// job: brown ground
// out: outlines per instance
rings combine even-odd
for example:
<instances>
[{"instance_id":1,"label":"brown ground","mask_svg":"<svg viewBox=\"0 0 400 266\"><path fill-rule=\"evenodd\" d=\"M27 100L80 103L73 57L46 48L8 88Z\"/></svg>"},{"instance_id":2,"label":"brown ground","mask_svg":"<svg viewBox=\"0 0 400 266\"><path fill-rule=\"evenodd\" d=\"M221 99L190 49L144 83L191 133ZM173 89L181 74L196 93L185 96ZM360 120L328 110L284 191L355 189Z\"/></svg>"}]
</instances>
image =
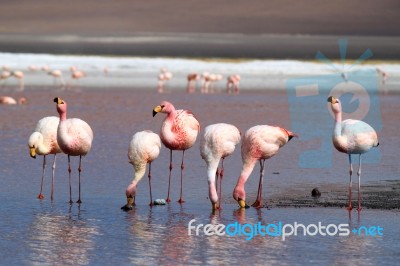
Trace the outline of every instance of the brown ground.
<instances>
[{"instance_id":1,"label":"brown ground","mask_svg":"<svg viewBox=\"0 0 400 266\"><path fill-rule=\"evenodd\" d=\"M261 0L249 1L228 0L214 1L209 0L201 1L109 1L101 0L73 1L63 2L46 0L38 2L30 1L7 1L1 2L0 15L0 52L24 52L133 55L152 56L197 56L271 58L313 58L317 49L337 55L337 42L338 36L353 36L349 44L354 50L349 49L348 56L356 59L367 47L373 50L375 59L395 59L400 56L399 45L400 4L397 0L369 1L348 1L344 0L334 1L303 0L297 1L265 1ZM90 36L103 37L135 37L127 40L116 39L100 40L86 39ZM278 37L264 34L281 34ZM376 36L360 38L354 36ZM60 39L60 35L70 37ZM303 35L315 35L313 38ZM281 36L288 33L292 36Z\"/></svg>"}]
</instances>

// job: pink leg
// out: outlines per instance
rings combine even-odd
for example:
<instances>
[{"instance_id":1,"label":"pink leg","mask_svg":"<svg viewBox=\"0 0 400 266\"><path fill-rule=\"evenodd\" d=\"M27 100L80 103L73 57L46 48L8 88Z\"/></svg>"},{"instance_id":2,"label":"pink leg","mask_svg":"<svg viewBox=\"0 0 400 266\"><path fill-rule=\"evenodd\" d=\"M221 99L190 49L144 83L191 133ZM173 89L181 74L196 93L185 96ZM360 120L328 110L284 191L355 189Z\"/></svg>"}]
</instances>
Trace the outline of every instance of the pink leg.
<instances>
[{"instance_id":1,"label":"pink leg","mask_svg":"<svg viewBox=\"0 0 400 266\"><path fill-rule=\"evenodd\" d=\"M263 207L262 200L262 185L263 181L264 169L265 160L260 160L260 175L258 191L256 200L252 205L252 207L259 208Z\"/></svg>"},{"instance_id":2,"label":"pink leg","mask_svg":"<svg viewBox=\"0 0 400 266\"><path fill-rule=\"evenodd\" d=\"M54 156L54 160L52 168L52 184L51 197L52 202L54 199L54 178L56 163L56 153Z\"/></svg>"},{"instance_id":3,"label":"pink leg","mask_svg":"<svg viewBox=\"0 0 400 266\"><path fill-rule=\"evenodd\" d=\"M359 169L357 173L358 177L358 206L357 211L359 211L360 212L362 208L361 209L360 193L360 189L361 173L361 153L359 156Z\"/></svg>"},{"instance_id":4,"label":"pink leg","mask_svg":"<svg viewBox=\"0 0 400 266\"><path fill-rule=\"evenodd\" d=\"M182 198L183 190L183 179L184 163L184 156L185 150L183 150L182 160L181 167L181 182L180 197L178 201L180 204L184 203L183 196Z\"/></svg>"},{"instance_id":5,"label":"pink leg","mask_svg":"<svg viewBox=\"0 0 400 266\"><path fill-rule=\"evenodd\" d=\"M79 185L78 190L79 194L77 203L80 203L78 204L82 203L81 198L81 170L82 172L81 164L81 160L82 156L80 156L79 167L78 166L79 178Z\"/></svg>"},{"instance_id":6,"label":"pink leg","mask_svg":"<svg viewBox=\"0 0 400 266\"><path fill-rule=\"evenodd\" d=\"M349 156L350 169L349 172L350 176L349 193L349 204L347 209L350 211L352 210L352 175L353 169L352 165L351 154L347 155Z\"/></svg>"},{"instance_id":7,"label":"pink leg","mask_svg":"<svg viewBox=\"0 0 400 266\"><path fill-rule=\"evenodd\" d=\"M170 150L170 164L169 169L170 171L169 175L168 190L168 195L166 201L167 203L171 202L170 197L170 189L171 175L173 166L172 163L172 150Z\"/></svg>"},{"instance_id":8,"label":"pink leg","mask_svg":"<svg viewBox=\"0 0 400 266\"><path fill-rule=\"evenodd\" d=\"M152 196L151 183L151 161L149 164L149 171L148 175L149 183L150 199L150 204L148 205L153 206Z\"/></svg>"},{"instance_id":9,"label":"pink leg","mask_svg":"<svg viewBox=\"0 0 400 266\"><path fill-rule=\"evenodd\" d=\"M72 184L71 175L71 168L70 159L70 155L68 155L68 164L69 180L69 185L70 199L69 203L71 204L73 203L72 198L72 191L71 182Z\"/></svg>"},{"instance_id":10,"label":"pink leg","mask_svg":"<svg viewBox=\"0 0 400 266\"><path fill-rule=\"evenodd\" d=\"M222 161L220 175L220 191L219 195L220 193L219 200L219 205L218 209L221 210L222 208L222 181L224 174L224 167L223 162L224 164L224 158L222 158Z\"/></svg>"},{"instance_id":11,"label":"pink leg","mask_svg":"<svg viewBox=\"0 0 400 266\"><path fill-rule=\"evenodd\" d=\"M46 164L46 155L44 155L43 160L42 174L41 185L40 192L38 196L36 197L39 199L43 199L44 197L43 193L42 195L43 184L45 172Z\"/></svg>"}]
</instances>

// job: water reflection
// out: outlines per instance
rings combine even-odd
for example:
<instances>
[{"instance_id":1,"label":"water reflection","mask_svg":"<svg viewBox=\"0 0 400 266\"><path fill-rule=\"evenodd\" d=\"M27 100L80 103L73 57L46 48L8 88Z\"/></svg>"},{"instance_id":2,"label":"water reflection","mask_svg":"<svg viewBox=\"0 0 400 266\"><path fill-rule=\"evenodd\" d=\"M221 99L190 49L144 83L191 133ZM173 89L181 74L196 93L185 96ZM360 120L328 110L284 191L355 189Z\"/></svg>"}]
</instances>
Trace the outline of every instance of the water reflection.
<instances>
[{"instance_id":1,"label":"water reflection","mask_svg":"<svg viewBox=\"0 0 400 266\"><path fill-rule=\"evenodd\" d=\"M30 258L30 263L34 265L44 265L42 264L53 265L56 261L58 265L87 265L90 261L90 252L94 249L95 245L94 237L99 234L97 226L89 225L85 220L80 218L80 209L75 216L70 208L67 215L62 215L51 213L45 213L35 214L33 221L30 227L28 238L29 248L31 249Z\"/></svg>"}]
</instances>

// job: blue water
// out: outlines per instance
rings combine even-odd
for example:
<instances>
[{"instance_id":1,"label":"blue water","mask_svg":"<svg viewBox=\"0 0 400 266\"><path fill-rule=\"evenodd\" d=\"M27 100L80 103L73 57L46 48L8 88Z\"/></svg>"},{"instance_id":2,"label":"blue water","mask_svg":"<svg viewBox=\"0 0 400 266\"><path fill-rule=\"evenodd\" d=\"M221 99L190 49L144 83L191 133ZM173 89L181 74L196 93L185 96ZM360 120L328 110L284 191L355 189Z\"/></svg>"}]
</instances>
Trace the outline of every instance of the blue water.
<instances>
[{"instance_id":1,"label":"blue water","mask_svg":"<svg viewBox=\"0 0 400 266\"><path fill-rule=\"evenodd\" d=\"M264 264L285 265L319 264L396 265L400 257L399 210L363 210L359 218L354 210L350 218L346 209L324 208L277 208L256 210L252 208L240 211L231 194L241 168L239 149L225 161L225 171L223 199L223 210L213 215L208 198L205 163L200 158L198 143L185 154L184 205L177 204L179 187L178 166L181 154L174 152L175 165L171 192L173 202L169 205L149 207L148 181L146 177L138 184L137 207L128 213L119 209L126 201L124 191L133 176L133 169L127 158L128 144L133 133L144 129L159 130L163 116L151 117L151 110L165 98L179 107L186 107L195 113L202 125L219 122L233 123L242 130L261 123L276 124L291 128L285 93L267 92L248 92L238 96L216 95L188 95L184 93L157 94L149 91L92 90L88 92L57 92L46 90L28 91L24 94L30 103L25 106L0 106L1 128L0 142L1 150L0 171L1 175L0 198L0 235L1 265L152 265L156 264L177 265L188 264L229 265L233 264L244 265ZM27 140L37 121L44 116L56 115L56 107L52 100L56 95L64 98L69 104L69 117L81 117L92 126L95 138L91 152L83 159L82 186L82 204L69 204L67 162L65 154L58 156L56 169L55 200L50 201L50 171L53 158L49 155L44 188L45 199L41 201L36 198L39 192L42 161L40 156L35 160L29 157ZM333 184L347 191L347 157L334 152L332 169L300 169L297 163L297 156L304 147L300 140L292 139L278 155L267 162L264 197L266 202L290 188L303 189L306 194L318 184ZM283 241L281 237L257 236L247 242L246 236L188 236L188 222L196 218L195 224L208 223L229 225L236 222L254 224L260 222L265 225L273 223L292 224L296 222L305 224L349 224L349 228L379 226L383 228L383 236L350 235L346 236L292 236ZM380 164L366 164L363 168L363 183L398 179L397 153L398 141L391 133L397 128L391 117L398 115L398 94L381 98L383 125L381 148L383 158ZM164 198L167 194L169 153L164 147L159 158L152 164L153 176L153 198ZM249 201L254 200L258 180L256 168L246 187ZM77 201L77 158L72 158L73 200Z\"/></svg>"}]
</instances>

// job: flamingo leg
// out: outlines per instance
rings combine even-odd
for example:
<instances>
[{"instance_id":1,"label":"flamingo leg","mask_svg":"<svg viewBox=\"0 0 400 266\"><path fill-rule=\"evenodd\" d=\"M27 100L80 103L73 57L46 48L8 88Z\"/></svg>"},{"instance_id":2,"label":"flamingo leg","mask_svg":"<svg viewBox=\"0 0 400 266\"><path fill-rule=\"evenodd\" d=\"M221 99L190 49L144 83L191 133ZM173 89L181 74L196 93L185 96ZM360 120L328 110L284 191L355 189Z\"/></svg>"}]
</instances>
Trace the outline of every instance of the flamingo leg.
<instances>
[{"instance_id":1,"label":"flamingo leg","mask_svg":"<svg viewBox=\"0 0 400 266\"><path fill-rule=\"evenodd\" d=\"M54 156L54 159L52 167L52 184L51 197L52 202L54 198L54 177L56 165L56 153Z\"/></svg>"},{"instance_id":2,"label":"flamingo leg","mask_svg":"<svg viewBox=\"0 0 400 266\"><path fill-rule=\"evenodd\" d=\"M36 197L39 199L43 199L44 197L43 193L42 195L43 184L45 172L46 164L46 155L44 155L43 160L42 174L41 185L40 192L38 196Z\"/></svg>"},{"instance_id":3,"label":"flamingo leg","mask_svg":"<svg viewBox=\"0 0 400 266\"><path fill-rule=\"evenodd\" d=\"M183 196L182 198L183 190L183 180L184 164L184 156L185 150L183 150L182 158L181 167L181 184L180 193L180 197L178 201L180 204L184 203Z\"/></svg>"},{"instance_id":4,"label":"flamingo leg","mask_svg":"<svg viewBox=\"0 0 400 266\"><path fill-rule=\"evenodd\" d=\"M72 190L71 183L72 185L71 174L71 168L70 159L70 155L68 155L68 164L69 180L69 185L70 199L69 203L71 204L73 203L72 198Z\"/></svg>"},{"instance_id":5,"label":"flamingo leg","mask_svg":"<svg viewBox=\"0 0 400 266\"><path fill-rule=\"evenodd\" d=\"M347 209L350 211L351 209L352 211L352 176L353 170L352 163L351 154L349 154L349 160L350 168L349 172L350 176L349 191L349 205Z\"/></svg>"},{"instance_id":6,"label":"flamingo leg","mask_svg":"<svg viewBox=\"0 0 400 266\"><path fill-rule=\"evenodd\" d=\"M259 208L263 207L262 206L262 187L264 171L265 158L264 160L260 160L260 175L258 191L256 200L252 205L252 207Z\"/></svg>"},{"instance_id":7,"label":"flamingo leg","mask_svg":"<svg viewBox=\"0 0 400 266\"><path fill-rule=\"evenodd\" d=\"M151 161L149 164L149 170L148 177L149 183L150 199L150 204L148 205L153 206L152 194L151 185Z\"/></svg>"},{"instance_id":8,"label":"flamingo leg","mask_svg":"<svg viewBox=\"0 0 400 266\"><path fill-rule=\"evenodd\" d=\"M219 207L218 207L221 211L222 207L222 181L224 174L224 167L223 162L224 164L224 158L222 158L222 161L220 175L220 191L219 195L220 193L219 200Z\"/></svg>"},{"instance_id":9,"label":"flamingo leg","mask_svg":"<svg viewBox=\"0 0 400 266\"><path fill-rule=\"evenodd\" d=\"M218 181L219 175L220 173L218 168L217 167L216 174L215 179L216 177L215 181L216 191L218 191Z\"/></svg>"},{"instance_id":10,"label":"flamingo leg","mask_svg":"<svg viewBox=\"0 0 400 266\"><path fill-rule=\"evenodd\" d=\"M357 211L361 211L360 195L360 189L361 173L361 153L359 156L359 169L357 173L358 177L358 206Z\"/></svg>"},{"instance_id":11,"label":"flamingo leg","mask_svg":"<svg viewBox=\"0 0 400 266\"><path fill-rule=\"evenodd\" d=\"M81 173L82 169L81 166L81 162L82 156L80 155L79 165L78 169L79 175L79 186L78 188L79 194L77 203L80 203L78 204L82 203L81 198Z\"/></svg>"},{"instance_id":12,"label":"flamingo leg","mask_svg":"<svg viewBox=\"0 0 400 266\"><path fill-rule=\"evenodd\" d=\"M170 169L169 175L168 190L168 195L166 201L167 203L171 202L170 197L170 189L171 179L172 167L173 169L172 160L172 150L170 150L170 162L169 171Z\"/></svg>"}]
</instances>

